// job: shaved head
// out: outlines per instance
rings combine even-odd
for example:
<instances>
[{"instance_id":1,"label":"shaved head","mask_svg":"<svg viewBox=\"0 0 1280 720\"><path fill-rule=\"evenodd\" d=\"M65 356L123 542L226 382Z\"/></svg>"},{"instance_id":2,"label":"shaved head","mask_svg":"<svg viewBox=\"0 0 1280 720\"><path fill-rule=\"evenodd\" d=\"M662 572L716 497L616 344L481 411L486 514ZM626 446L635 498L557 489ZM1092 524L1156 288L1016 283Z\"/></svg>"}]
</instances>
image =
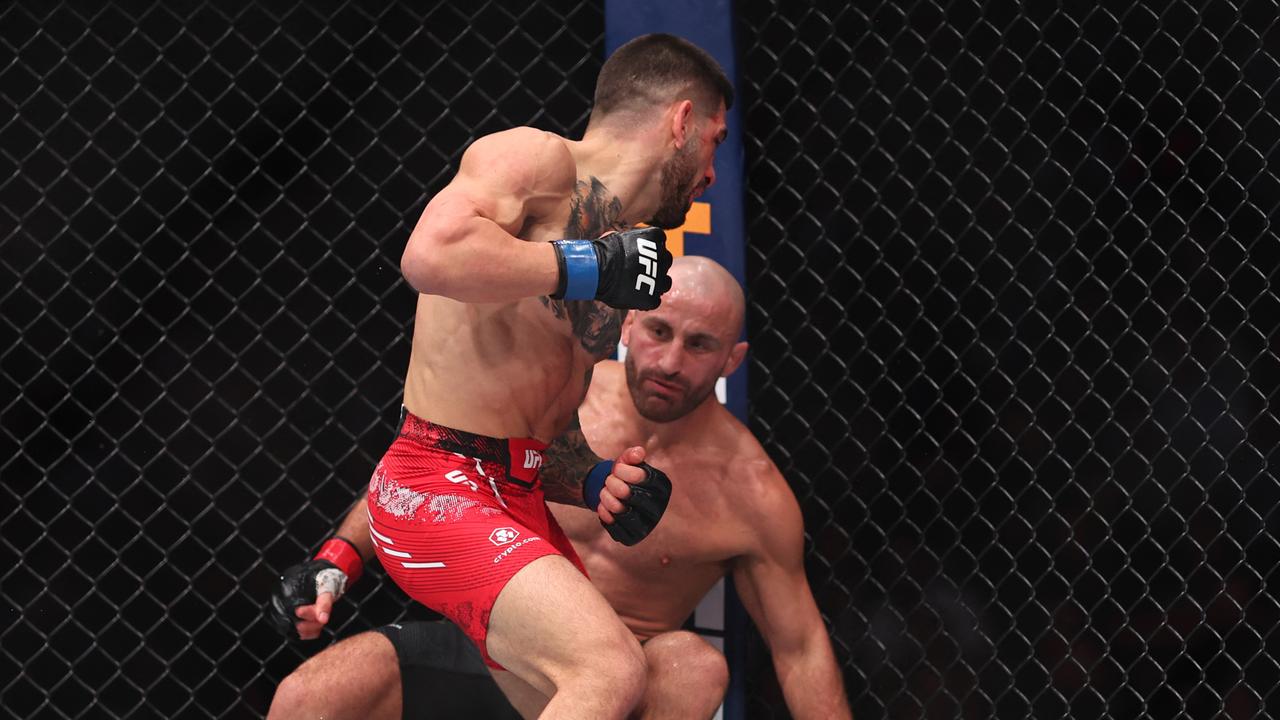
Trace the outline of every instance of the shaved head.
<instances>
[{"instance_id":1,"label":"shaved head","mask_svg":"<svg viewBox=\"0 0 1280 720\"><path fill-rule=\"evenodd\" d=\"M729 271L712 259L701 256L683 256L675 259L669 272L672 283L671 290L663 296L663 304L673 301L679 304L689 303L704 308L707 313L704 317L723 329L726 335L735 339L741 334L745 315L745 300L743 291L739 283Z\"/></svg>"},{"instance_id":2,"label":"shaved head","mask_svg":"<svg viewBox=\"0 0 1280 720\"><path fill-rule=\"evenodd\" d=\"M632 311L624 322L623 335L629 349L624 362L628 385L635 407L644 418L657 422L670 422L688 415L711 398L718 378L730 374L743 359L747 344L740 341L745 313L744 293L738 282L724 267L705 257L685 256L676 258L669 272L673 287L662 297L662 304L653 311Z\"/></svg>"}]
</instances>

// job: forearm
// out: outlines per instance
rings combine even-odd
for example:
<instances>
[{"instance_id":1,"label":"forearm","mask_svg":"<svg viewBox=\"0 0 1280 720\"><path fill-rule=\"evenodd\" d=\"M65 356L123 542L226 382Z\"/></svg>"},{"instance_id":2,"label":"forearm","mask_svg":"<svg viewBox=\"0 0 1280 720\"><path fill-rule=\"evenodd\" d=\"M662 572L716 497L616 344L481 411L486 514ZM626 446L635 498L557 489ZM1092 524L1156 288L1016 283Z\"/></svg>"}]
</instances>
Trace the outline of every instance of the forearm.
<instances>
[{"instance_id":1,"label":"forearm","mask_svg":"<svg viewBox=\"0 0 1280 720\"><path fill-rule=\"evenodd\" d=\"M365 498L363 493L353 504L334 534L350 542L356 548L364 562L368 563L375 553L375 549L370 536L368 513L365 506Z\"/></svg>"},{"instance_id":2,"label":"forearm","mask_svg":"<svg viewBox=\"0 0 1280 720\"><path fill-rule=\"evenodd\" d=\"M499 303L552 294L558 289L559 269L555 253L550 243L524 241L509 234L496 224L482 217L472 217L450 223L448 227L430 227L427 220L415 230L402 259L402 272L407 281L420 293L438 295L468 303Z\"/></svg>"},{"instance_id":3,"label":"forearm","mask_svg":"<svg viewBox=\"0 0 1280 720\"><path fill-rule=\"evenodd\" d=\"M843 680L827 637L823 634L814 634L804 646L793 651L774 654L774 666L788 707L793 717L799 720L838 720L852 717L844 687Z\"/></svg>"},{"instance_id":4,"label":"forearm","mask_svg":"<svg viewBox=\"0 0 1280 720\"><path fill-rule=\"evenodd\" d=\"M546 501L585 507L582 491L583 481L587 474L601 459L591 449L582 431L576 413L569 429L557 438L543 453L543 464L540 470L540 476Z\"/></svg>"}]
</instances>

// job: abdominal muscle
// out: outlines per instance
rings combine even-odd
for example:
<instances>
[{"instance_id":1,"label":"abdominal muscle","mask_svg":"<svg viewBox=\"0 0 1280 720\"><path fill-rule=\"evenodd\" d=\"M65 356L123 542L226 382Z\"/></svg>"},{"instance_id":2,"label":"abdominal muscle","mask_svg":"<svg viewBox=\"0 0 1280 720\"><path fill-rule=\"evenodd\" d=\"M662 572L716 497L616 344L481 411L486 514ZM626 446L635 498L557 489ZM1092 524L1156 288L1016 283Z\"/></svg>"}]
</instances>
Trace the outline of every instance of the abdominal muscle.
<instances>
[{"instance_id":1,"label":"abdominal muscle","mask_svg":"<svg viewBox=\"0 0 1280 720\"><path fill-rule=\"evenodd\" d=\"M404 403L410 413L440 425L492 437L534 438L549 443L563 431L586 393L586 373L596 360L581 350L566 323L556 320L538 298L526 298L514 303L489 305L467 304L437 296L419 295L410 363L406 377Z\"/></svg>"}]
</instances>

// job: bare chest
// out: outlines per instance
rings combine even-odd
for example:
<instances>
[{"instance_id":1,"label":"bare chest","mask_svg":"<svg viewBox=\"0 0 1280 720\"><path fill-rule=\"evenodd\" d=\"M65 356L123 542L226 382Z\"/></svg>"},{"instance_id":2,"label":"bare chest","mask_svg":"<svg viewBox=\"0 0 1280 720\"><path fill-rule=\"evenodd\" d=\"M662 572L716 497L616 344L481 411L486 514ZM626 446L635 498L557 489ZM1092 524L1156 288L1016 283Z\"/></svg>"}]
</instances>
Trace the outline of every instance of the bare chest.
<instances>
[{"instance_id":1,"label":"bare chest","mask_svg":"<svg viewBox=\"0 0 1280 720\"><path fill-rule=\"evenodd\" d=\"M691 579L709 575L712 582L723 574L729 563L746 551L750 540L749 532L733 509L733 498L721 490L723 482L704 467L676 461L657 454L651 454L649 460L652 465L668 472L673 488L670 503L659 524L643 542L629 548L612 541L596 520L594 513L580 510L570 511L564 527L576 545L582 545L592 554L607 558L609 563L639 578L681 577Z\"/></svg>"},{"instance_id":2,"label":"bare chest","mask_svg":"<svg viewBox=\"0 0 1280 720\"><path fill-rule=\"evenodd\" d=\"M743 554L745 546L744 528L714 502L708 505L700 492L686 490L677 477L673 476L673 498L660 523L646 539L630 548L613 541L591 512L575 508L556 511L562 523L578 551L593 581L630 628L643 638L678 628L715 583L731 570L734 559Z\"/></svg>"}]
</instances>

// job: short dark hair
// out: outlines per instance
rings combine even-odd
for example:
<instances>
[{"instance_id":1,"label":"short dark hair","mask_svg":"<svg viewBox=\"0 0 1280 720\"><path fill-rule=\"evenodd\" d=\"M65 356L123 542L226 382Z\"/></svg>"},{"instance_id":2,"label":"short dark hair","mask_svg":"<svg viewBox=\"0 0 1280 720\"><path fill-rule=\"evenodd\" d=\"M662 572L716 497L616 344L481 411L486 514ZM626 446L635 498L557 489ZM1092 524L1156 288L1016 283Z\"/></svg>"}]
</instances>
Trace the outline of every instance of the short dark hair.
<instances>
[{"instance_id":1,"label":"short dark hair","mask_svg":"<svg viewBox=\"0 0 1280 720\"><path fill-rule=\"evenodd\" d=\"M685 97L693 101L698 111L709 116L716 111L719 100L723 100L726 109L732 106L734 91L730 81L721 67L711 55L687 40L666 33L655 33L640 36L622 45L606 60L597 79L592 116L593 120L623 111L663 105Z\"/></svg>"}]
</instances>

